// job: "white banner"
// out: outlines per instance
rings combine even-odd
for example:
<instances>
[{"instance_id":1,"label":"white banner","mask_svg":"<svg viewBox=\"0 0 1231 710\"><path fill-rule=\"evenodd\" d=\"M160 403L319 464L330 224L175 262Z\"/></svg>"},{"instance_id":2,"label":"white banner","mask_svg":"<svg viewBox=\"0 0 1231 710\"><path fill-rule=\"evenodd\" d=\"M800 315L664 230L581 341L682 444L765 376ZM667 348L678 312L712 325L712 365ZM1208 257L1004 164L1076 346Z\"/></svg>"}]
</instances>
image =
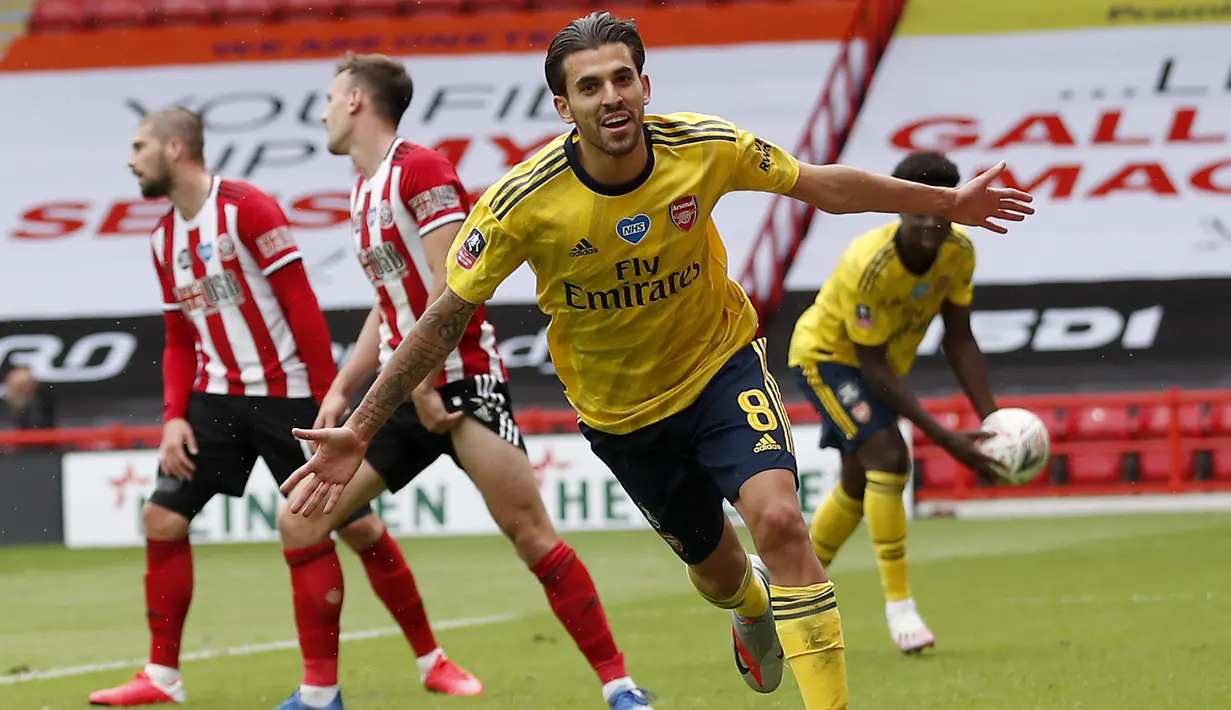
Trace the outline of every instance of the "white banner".
<instances>
[{"instance_id":1,"label":"white banner","mask_svg":"<svg viewBox=\"0 0 1231 710\"><path fill-rule=\"evenodd\" d=\"M153 314L160 311L159 291L151 263L148 235L166 204L143 201L125 162L135 127L146 111L179 103L204 114L207 166L224 176L247 180L278 197L292 222L321 304L328 309L371 307L373 295L352 253L345 225L354 172L347 158L327 154L320 118L334 65L328 60L122 70L0 74L0 105L21 109L6 111L0 145L10 176L0 197L0 282L20 289L23 298L0 299L0 320ZM416 88L413 103L400 127L406 138L438 149L455 161L467 190L481 191L566 128L557 116L544 81L542 53L406 58ZM716 114L793 150L835 55L837 42L655 49L645 70L652 82L651 112L691 111ZM744 193L727 196L715 212L732 264L741 265L770 201L764 194ZM534 275L524 266L497 292L493 302L534 302Z\"/></svg>"},{"instance_id":2,"label":"white banner","mask_svg":"<svg viewBox=\"0 0 1231 710\"><path fill-rule=\"evenodd\" d=\"M140 508L153 491L157 466L156 451L145 450L67 454L63 458L64 543L71 548L144 546ZM540 483L540 490L550 516L560 531L645 529L649 526L606 467L593 455L583 436L573 435L526 436L527 449ZM470 480L446 457L442 457L398 494L382 493L373 506L395 535L465 535L498 533L484 502ZM276 516L284 501L263 461L258 461L243 498L215 497L192 523L191 537L195 543L254 542L277 540ZM807 425L794 427L800 474L800 500L806 515L810 515L838 479L841 461L835 451L818 449L819 426ZM907 488L908 512L913 509L913 488ZM903 423L903 431L910 442L910 424ZM738 524L739 516L728 506L728 513Z\"/></svg>"},{"instance_id":3,"label":"white banner","mask_svg":"<svg viewBox=\"0 0 1231 710\"><path fill-rule=\"evenodd\" d=\"M1011 171L1005 182L1034 193L1037 214L1005 236L974 230L979 259L975 282L1001 284L1221 277L1231 274L1231 97L1228 89L1229 25L1074 30L983 36L898 37L890 45L842 158L843 163L887 173L911 150L930 149L947 151L967 179L1005 158ZM789 290L815 289L823 282L852 238L893 218L887 215L833 216L819 217L787 280Z\"/></svg>"}]
</instances>

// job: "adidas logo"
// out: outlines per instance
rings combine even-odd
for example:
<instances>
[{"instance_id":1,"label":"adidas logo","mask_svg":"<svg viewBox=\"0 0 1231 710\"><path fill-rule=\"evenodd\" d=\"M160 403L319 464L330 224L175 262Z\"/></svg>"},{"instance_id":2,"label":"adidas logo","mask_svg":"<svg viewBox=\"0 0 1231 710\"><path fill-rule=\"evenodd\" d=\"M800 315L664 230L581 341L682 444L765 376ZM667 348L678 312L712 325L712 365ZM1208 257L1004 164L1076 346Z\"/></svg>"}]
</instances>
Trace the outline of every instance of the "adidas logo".
<instances>
[{"instance_id":1,"label":"adidas logo","mask_svg":"<svg viewBox=\"0 0 1231 710\"><path fill-rule=\"evenodd\" d=\"M753 453L760 453L765 451L778 450L782 448L770 434L766 433L760 439L754 448Z\"/></svg>"},{"instance_id":2,"label":"adidas logo","mask_svg":"<svg viewBox=\"0 0 1231 710\"><path fill-rule=\"evenodd\" d=\"M583 238L571 250L568 255L571 257L579 257L598 253L598 249L593 246L588 240Z\"/></svg>"}]
</instances>

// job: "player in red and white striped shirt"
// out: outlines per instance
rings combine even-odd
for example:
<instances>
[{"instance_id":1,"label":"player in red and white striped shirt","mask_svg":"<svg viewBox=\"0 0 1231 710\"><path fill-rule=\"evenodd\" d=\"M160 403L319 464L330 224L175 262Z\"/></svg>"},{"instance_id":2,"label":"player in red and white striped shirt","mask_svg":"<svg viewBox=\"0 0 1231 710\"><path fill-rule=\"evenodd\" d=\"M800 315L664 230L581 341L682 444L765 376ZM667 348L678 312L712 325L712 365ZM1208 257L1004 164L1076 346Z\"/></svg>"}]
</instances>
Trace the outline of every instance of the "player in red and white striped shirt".
<instances>
[{"instance_id":1,"label":"player in red and white striped shirt","mask_svg":"<svg viewBox=\"0 0 1231 710\"><path fill-rule=\"evenodd\" d=\"M290 431L310 425L336 372L328 329L282 210L272 198L250 185L209 175L203 164L203 128L198 117L180 108L148 114L137 129L129 162L146 198L169 197L173 206L152 235L153 259L162 287L166 332L164 359L164 428L156 490L142 511L147 543L146 600L151 646L148 666L130 682L89 696L94 705L133 706L186 701L178 667L182 631L193 593L193 563L188 535L191 521L215 495L242 496L256 458L260 455L280 485L305 461L307 452ZM409 636L431 635L415 582L398 547L371 508L364 505L344 520L339 535L360 555L373 586ZM331 542L287 557L295 581L303 567L333 549ZM319 590L330 607L340 608L342 584L340 573L333 588Z\"/></svg>"},{"instance_id":2,"label":"player in red and white striped shirt","mask_svg":"<svg viewBox=\"0 0 1231 710\"><path fill-rule=\"evenodd\" d=\"M332 527L385 490L399 491L441 455L449 455L469 475L485 499L494 521L512 542L518 555L543 584L550 606L599 676L605 701L613 708L650 707L646 697L629 677L587 569L556 532L545 508L515 420L494 331L480 307L457 347L447 358L438 377L429 377L370 443L365 461L333 512L306 518L283 511L280 520L284 546L310 546L326 539ZM412 82L401 64L383 55L348 55L339 64L324 117L331 153L350 156L362 175L352 194L352 235L360 263L376 291L377 301L352 355L324 400L316 426L333 427L345 416L350 394L393 352L423 312L444 291L447 254L469 210L469 200L451 164L437 152L398 138L396 129L411 100ZM304 683L278 710L343 709L336 689L338 669L309 660ZM311 615L295 610L301 633L308 628L337 639L338 613L316 604ZM328 588L337 574L337 560L319 561L317 588ZM439 657L420 657L420 671L430 667Z\"/></svg>"}]
</instances>

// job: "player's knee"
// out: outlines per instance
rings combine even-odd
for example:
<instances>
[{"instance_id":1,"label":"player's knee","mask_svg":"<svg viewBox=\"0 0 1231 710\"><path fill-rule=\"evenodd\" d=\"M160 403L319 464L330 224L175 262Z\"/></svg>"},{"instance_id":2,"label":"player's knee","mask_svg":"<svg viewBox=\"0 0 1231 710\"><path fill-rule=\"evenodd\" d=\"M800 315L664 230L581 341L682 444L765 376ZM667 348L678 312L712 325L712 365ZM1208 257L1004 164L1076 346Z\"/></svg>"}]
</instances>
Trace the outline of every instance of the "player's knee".
<instances>
[{"instance_id":1,"label":"player's knee","mask_svg":"<svg viewBox=\"0 0 1231 710\"><path fill-rule=\"evenodd\" d=\"M492 513L502 532L512 543L519 557L528 564L532 565L549 552L558 540L555 529L542 507L534 505L531 501L506 504Z\"/></svg>"},{"instance_id":2,"label":"player's knee","mask_svg":"<svg viewBox=\"0 0 1231 710\"><path fill-rule=\"evenodd\" d=\"M291 512L289 507L285 507L278 513L277 526L284 549L296 549L310 546L322 541L329 536L329 529L317 522L323 518L307 518Z\"/></svg>"},{"instance_id":3,"label":"player's knee","mask_svg":"<svg viewBox=\"0 0 1231 710\"><path fill-rule=\"evenodd\" d=\"M849 455L843 455L840 483L843 491L851 498L857 501L863 500L866 484L866 473L856 458Z\"/></svg>"},{"instance_id":4,"label":"player's knee","mask_svg":"<svg viewBox=\"0 0 1231 710\"><path fill-rule=\"evenodd\" d=\"M758 550L788 550L796 546L801 546L811 550L811 545L807 525L795 500L783 500L766 504L756 517L756 528L753 532Z\"/></svg>"},{"instance_id":5,"label":"player's knee","mask_svg":"<svg viewBox=\"0 0 1231 710\"><path fill-rule=\"evenodd\" d=\"M189 533L190 522L184 515L150 502L145 502L142 511L142 520L146 537L150 539L165 540L180 540L188 537Z\"/></svg>"},{"instance_id":6,"label":"player's knee","mask_svg":"<svg viewBox=\"0 0 1231 710\"><path fill-rule=\"evenodd\" d=\"M342 527L339 531L339 535L351 550L358 552L370 549L380 541L385 533L385 525L376 514L367 514Z\"/></svg>"}]
</instances>

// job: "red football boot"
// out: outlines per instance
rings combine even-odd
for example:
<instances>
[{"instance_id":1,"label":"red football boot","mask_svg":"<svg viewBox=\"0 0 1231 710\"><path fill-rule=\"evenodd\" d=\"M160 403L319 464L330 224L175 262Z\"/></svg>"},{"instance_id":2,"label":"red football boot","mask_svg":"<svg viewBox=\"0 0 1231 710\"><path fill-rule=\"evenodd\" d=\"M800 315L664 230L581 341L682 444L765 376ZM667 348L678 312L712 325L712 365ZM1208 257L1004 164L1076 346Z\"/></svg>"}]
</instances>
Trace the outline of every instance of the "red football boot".
<instances>
[{"instance_id":1,"label":"red football boot","mask_svg":"<svg viewBox=\"0 0 1231 710\"><path fill-rule=\"evenodd\" d=\"M118 707L130 707L172 703L185 703L186 697L182 680L178 680L169 688L163 689L155 685L147 674L143 671L136 674L133 680L113 688L97 691L91 694L88 699L91 705Z\"/></svg>"}]
</instances>

